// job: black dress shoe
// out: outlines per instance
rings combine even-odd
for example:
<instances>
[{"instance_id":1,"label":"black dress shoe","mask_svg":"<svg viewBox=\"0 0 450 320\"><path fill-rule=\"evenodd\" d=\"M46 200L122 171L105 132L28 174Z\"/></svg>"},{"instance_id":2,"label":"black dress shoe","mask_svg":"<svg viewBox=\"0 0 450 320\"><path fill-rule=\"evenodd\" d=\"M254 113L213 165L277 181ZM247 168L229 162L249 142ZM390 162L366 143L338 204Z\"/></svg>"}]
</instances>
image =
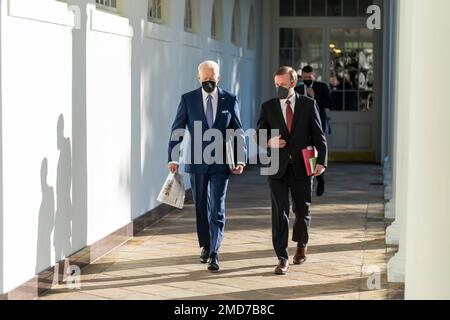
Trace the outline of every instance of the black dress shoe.
<instances>
[{"instance_id":1,"label":"black dress shoe","mask_svg":"<svg viewBox=\"0 0 450 320\"><path fill-rule=\"evenodd\" d=\"M218 258L214 257L212 258L210 258L208 262L208 270L214 273L214 272L218 272L220 270Z\"/></svg>"},{"instance_id":2,"label":"black dress shoe","mask_svg":"<svg viewBox=\"0 0 450 320\"><path fill-rule=\"evenodd\" d=\"M209 254L210 256L209 250L210 249L206 247L205 246L202 250L200 257L200 261L202 264L206 264L208 262Z\"/></svg>"},{"instance_id":3,"label":"black dress shoe","mask_svg":"<svg viewBox=\"0 0 450 320\"><path fill-rule=\"evenodd\" d=\"M324 196L323 195L325 191L325 182L322 177L322 179L318 179L317 194L318 197Z\"/></svg>"}]
</instances>

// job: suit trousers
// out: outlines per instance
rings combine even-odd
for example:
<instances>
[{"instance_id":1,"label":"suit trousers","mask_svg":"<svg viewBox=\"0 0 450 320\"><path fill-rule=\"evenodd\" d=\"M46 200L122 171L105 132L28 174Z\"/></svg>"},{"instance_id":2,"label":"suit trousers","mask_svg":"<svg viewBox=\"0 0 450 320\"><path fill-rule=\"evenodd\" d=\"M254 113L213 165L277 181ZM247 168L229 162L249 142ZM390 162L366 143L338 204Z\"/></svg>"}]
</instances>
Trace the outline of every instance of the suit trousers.
<instances>
[{"instance_id":1,"label":"suit trousers","mask_svg":"<svg viewBox=\"0 0 450 320\"><path fill-rule=\"evenodd\" d=\"M322 182L325 183L325 173L323 173L323 174L317 177L316 177L318 182Z\"/></svg>"},{"instance_id":2,"label":"suit trousers","mask_svg":"<svg viewBox=\"0 0 450 320\"><path fill-rule=\"evenodd\" d=\"M210 257L218 257L221 244L224 238L225 220L225 201L228 184L229 176L226 174L218 172L211 172L204 174L191 174L191 183L196 211L197 232L200 247L210 247Z\"/></svg>"},{"instance_id":3,"label":"suit trousers","mask_svg":"<svg viewBox=\"0 0 450 320\"><path fill-rule=\"evenodd\" d=\"M293 227L293 241L298 243L298 247L306 247L309 241L309 231L311 220L310 211L310 207L312 200L312 182L313 178L306 177L300 180L295 178L293 166L289 165L285 175L280 179L269 178L269 183L271 191L272 209L272 239L275 252L279 259L289 259L288 245L289 233L289 220L290 204L289 193L291 194L292 202L292 208L295 215L295 221Z\"/></svg>"}]
</instances>

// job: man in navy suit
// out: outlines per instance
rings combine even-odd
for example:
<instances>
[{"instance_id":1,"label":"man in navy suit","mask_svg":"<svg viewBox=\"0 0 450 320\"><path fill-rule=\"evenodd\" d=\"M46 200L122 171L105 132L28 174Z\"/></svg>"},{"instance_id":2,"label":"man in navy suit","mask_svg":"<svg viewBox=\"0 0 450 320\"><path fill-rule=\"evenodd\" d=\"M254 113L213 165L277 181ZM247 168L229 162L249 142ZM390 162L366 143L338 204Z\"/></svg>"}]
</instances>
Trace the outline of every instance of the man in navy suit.
<instances>
[{"instance_id":1,"label":"man in navy suit","mask_svg":"<svg viewBox=\"0 0 450 320\"><path fill-rule=\"evenodd\" d=\"M220 78L220 72L219 65L213 61L205 61L198 67L201 88L183 95L180 102L175 120L172 126L172 138L169 144L169 171L178 173L179 167L179 152L175 147L179 146L184 137L177 139L173 137L178 130L184 130L187 126L191 139L190 148L192 161L186 162L185 170L190 176L196 210L197 230L199 243L202 250L200 258L200 263L208 263L208 271L219 272L219 250L224 237L225 217L225 201L230 172L229 167L224 159L225 150L225 141L229 129L236 131L237 145L237 166L231 173L241 175L244 171L246 155L245 140L240 119L239 104L236 96L223 90L217 86ZM212 158L204 155L216 141L205 137L219 134L221 150L216 150L211 153Z\"/></svg>"},{"instance_id":2,"label":"man in navy suit","mask_svg":"<svg viewBox=\"0 0 450 320\"><path fill-rule=\"evenodd\" d=\"M305 66L302 70L301 77L302 83L296 87L295 91L300 95L307 96L315 100L319 108L319 113L321 120L323 132L325 133L331 134L330 123L327 115L326 108L331 109L333 104L331 95L329 87L326 83L315 81L315 74L314 69L310 66ZM325 191L325 180L324 175L317 176L318 185L316 193L319 197L323 195Z\"/></svg>"}]
</instances>

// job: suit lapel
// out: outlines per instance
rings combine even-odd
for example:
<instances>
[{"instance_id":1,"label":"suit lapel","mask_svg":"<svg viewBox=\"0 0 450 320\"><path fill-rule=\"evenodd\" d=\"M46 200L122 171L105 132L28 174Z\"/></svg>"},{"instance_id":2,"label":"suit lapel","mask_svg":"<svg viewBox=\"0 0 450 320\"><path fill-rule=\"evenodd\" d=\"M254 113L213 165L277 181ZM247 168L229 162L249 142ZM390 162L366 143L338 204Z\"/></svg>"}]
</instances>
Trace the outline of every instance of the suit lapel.
<instances>
[{"instance_id":1,"label":"suit lapel","mask_svg":"<svg viewBox=\"0 0 450 320\"><path fill-rule=\"evenodd\" d=\"M300 96L298 93L294 93L296 94L296 100L294 114L293 124L292 133L294 133L300 116L300 111L301 105L300 100Z\"/></svg>"},{"instance_id":2,"label":"suit lapel","mask_svg":"<svg viewBox=\"0 0 450 320\"><path fill-rule=\"evenodd\" d=\"M202 116L199 118L201 118L204 125L207 129L209 127L208 125L206 116L204 108L204 104L202 90L201 88L197 90L196 95L196 100L194 104L196 106L196 110L199 115Z\"/></svg>"},{"instance_id":3,"label":"suit lapel","mask_svg":"<svg viewBox=\"0 0 450 320\"><path fill-rule=\"evenodd\" d=\"M306 86L303 84L302 84L299 90L299 94L301 95L305 95L306 93L305 94L306 90Z\"/></svg>"},{"instance_id":4,"label":"suit lapel","mask_svg":"<svg viewBox=\"0 0 450 320\"><path fill-rule=\"evenodd\" d=\"M218 123L226 104L226 96L222 89L218 88L218 94L217 111L216 116L213 127L215 129L218 124Z\"/></svg>"},{"instance_id":5,"label":"suit lapel","mask_svg":"<svg viewBox=\"0 0 450 320\"><path fill-rule=\"evenodd\" d=\"M281 130L284 131L285 135L288 135L289 137L289 130L288 130L286 122L284 118L282 110L281 103L279 99L276 99L275 105L276 103L275 111L276 109L275 113L278 119L279 123L281 123Z\"/></svg>"}]
</instances>

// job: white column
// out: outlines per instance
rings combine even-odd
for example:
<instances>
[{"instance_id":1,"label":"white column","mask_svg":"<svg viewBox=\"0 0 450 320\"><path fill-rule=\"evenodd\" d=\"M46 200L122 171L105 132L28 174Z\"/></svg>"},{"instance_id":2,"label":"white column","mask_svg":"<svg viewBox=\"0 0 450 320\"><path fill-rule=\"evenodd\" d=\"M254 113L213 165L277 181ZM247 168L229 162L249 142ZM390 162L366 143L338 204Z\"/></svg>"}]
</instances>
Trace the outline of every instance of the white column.
<instances>
[{"instance_id":1,"label":"white column","mask_svg":"<svg viewBox=\"0 0 450 320\"><path fill-rule=\"evenodd\" d=\"M385 188L384 191L384 198L387 202L388 201L386 206L385 209L385 217L388 219L394 219L395 215L393 211L393 208L389 207L395 201L393 197L393 175L392 156L388 156L384 159L383 174L383 180Z\"/></svg>"},{"instance_id":2,"label":"white column","mask_svg":"<svg viewBox=\"0 0 450 320\"><path fill-rule=\"evenodd\" d=\"M385 206L385 218L388 219L394 219L396 218L395 207L395 197L393 196L394 192L393 186L391 186L391 194L392 196ZM386 200L388 199L386 198L385 198Z\"/></svg>"},{"instance_id":3,"label":"white column","mask_svg":"<svg viewBox=\"0 0 450 320\"><path fill-rule=\"evenodd\" d=\"M450 157L450 129L449 125L450 113L448 83L449 85L450 66L448 62L448 53L450 49L448 16L450 12L450 0L400 0L408 9L411 18L408 28L413 36L411 40L412 44L409 54L413 71L410 75L404 74L400 81L410 82L409 124L408 139L404 141L409 145L407 154L408 160L407 226L406 241L406 299L450 299L450 168L448 164ZM430 81L421 81L425 77Z\"/></svg>"},{"instance_id":4,"label":"white column","mask_svg":"<svg viewBox=\"0 0 450 320\"><path fill-rule=\"evenodd\" d=\"M389 157L383 171L384 171L384 183L385 187L384 194L384 198L387 202L385 206L385 219L395 219L395 184L394 169L392 164L396 157Z\"/></svg>"},{"instance_id":5,"label":"white column","mask_svg":"<svg viewBox=\"0 0 450 320\"><path fill-rule=\"evenodd\" d=\"M397 104L395 92L395 86L391 85L396 83L396 55L397 50L396 37L397 28L396 1L391 1L384 4L385 23L384 27L385 37L385 52L386 59L384 60L386 76L385 93L387 96L386 104L388 109L388 126L389 135L388 139L389 149L389 157L385 166L384 175L385 186L392 186L392 198L385 204L385 219L396 219L396 214L395 205L396 181L395 172L397 155L394 148L396 135L396 118ZM387 229L386 236L386 243L390 245L399 245L399 223L395 222Z\"/></svg>"},{"instance_id":6,"label":"white column","mask_svg":"<svg viewBox=\"0 0 450 320\"><path fill-rule=\"evenodd\" d=\"M3 284L3 245L4 247L3 240L4 229L3 220L3 124L2 87L2 32L3 29L2 24L4 20L3 16L4 12L3 8L6 4L0 1L0 236L0 297L4 293Z\"/></svg>"},{"instance_id":7,"label":"white column","mask_svg":"<svg viewBox=\"0 0 450 320\"><path fill-rule=\"evenodd\" d=\"M385 159L384 160L383 171L384 181L385 185L390 183L392 179L392 155L388 156L387 155Z\"/></svg>"},{"instance_id":8,"label":"white column","mask_svg":"<svg viewBox=\"0 0 450 320\"><path fill-rule=\"evenodd\" d=\"M397 12L397 46L396 59L397 63L396 98L394 138L394 161L395 201L393 205L393 210L395 213L395 222L387 229L386 236L386 244L399 245L399 252L388 262L388 280L391 282L404 282L405 276L405 251L407 244L405 240L406 235L405 230L407 210L406 201L406 197L408 190L408 178L407 165L409 160L407 154L409 145L403 142L408 138L409 123L410 87L412 71L410 55L411 47L412 33L410 27L410 13L407 7L407 2L401 0L398 5Z\"/></svg>"},{"instance_id":9,"label":"white column","mask_svg":"<svg viewBox=\"0 0 450 320\"><path fill-rule=\"evenodd\" d=\"M394 245L398 246L400 241L400 227L401 227L398 219L394 221L393 222L386 230L386 244L389 245Z\"/></svg>"}]
</instances>

